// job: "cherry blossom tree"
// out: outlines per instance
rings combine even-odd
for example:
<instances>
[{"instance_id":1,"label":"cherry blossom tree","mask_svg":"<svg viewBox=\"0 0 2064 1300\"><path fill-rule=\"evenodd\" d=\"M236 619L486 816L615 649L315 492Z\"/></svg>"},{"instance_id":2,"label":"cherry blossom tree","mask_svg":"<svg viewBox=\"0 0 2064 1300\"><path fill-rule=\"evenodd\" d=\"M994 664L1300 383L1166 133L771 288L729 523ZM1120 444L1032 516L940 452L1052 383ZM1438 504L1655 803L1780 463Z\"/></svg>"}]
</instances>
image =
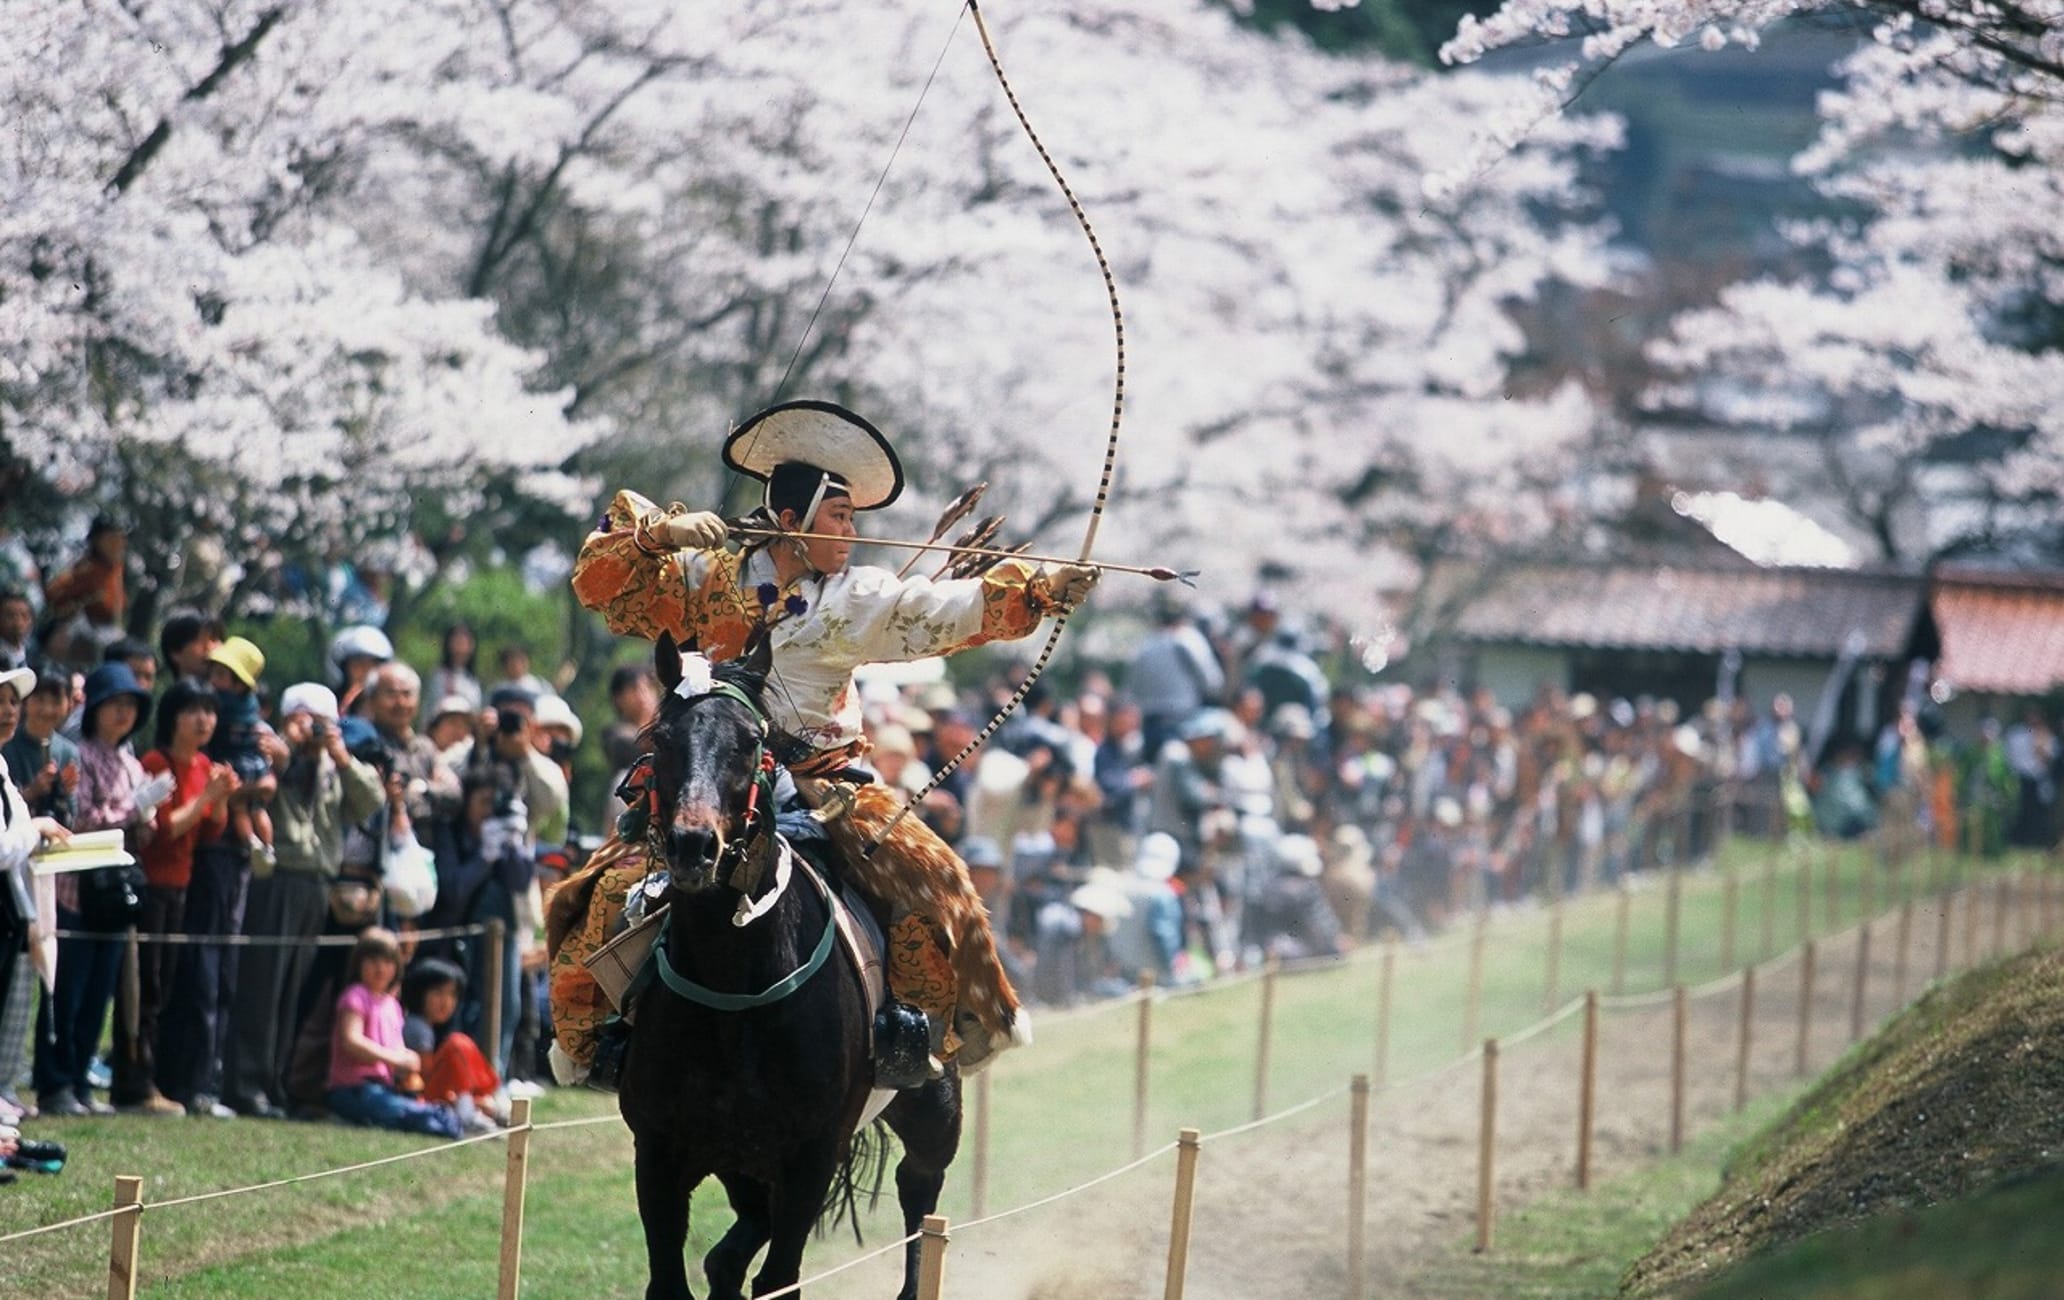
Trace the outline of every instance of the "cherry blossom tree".
<instances>
[{"instance_id":1,"label":"cherry blossom tree","mask_svg":"<svg viewBox=\"0 0 2064 1300\"><path fill-rule=\"evenodd\" d=\"M510 553L577 537L598 490L621 485L706 502L726 493L712 452L729 422L784 396L827 395L864 409L899 439L917 488L891 529L912 527L968 481L989 477L1017 532L1063 547L1086 511L1109 405L1112 333L1099 275L1064 204L1005 104L964 16L933 3L763 0L700 7L650 0L34 0L19 6L0 64L14 129L0 145L0 452L62 496L112 501L132 516L150 579L174 591L196 536L218 538L246 593L261 584L264 553L308 567L404 538L430 571L490 542ZM1594 418L1580 392L1516 388L1511 371L1527 345L1510 312L1550 283L1603 277L1580 159L1612 142L1610 126L1557 120L1502 165L1435 194L1423 185L1523 83L1321 54L1296 35L1268 36L1197 0L1112 0L1003 7L989 14L1010 75L1111 253L1131 342L1120 494L1103 552L1170 555L1242 586L1258 564L1319 578L1355 573L1376 541L1532 538L1556 522L1534 489L1563 479Z\"/></svg>"},{"instance_id":2,"label":"cherry blossom tree","mask_svg":"<svg viewBox=\"0 0 2064 1300\"><path fill-rule=\"evenodd\" d=\"M2064 483L2064 257L2064 6L2049 0L1974 4L1924 0L1687 0L1636 4L1514 0L1486 21L1465 20L1446 53L1459 61L1540 37L1583 36L1572 58L1538 77L1534 114L1549 110L1600 65L1639 43L1752 44L1765 24L1802 15L1859 19L1869 40L1840 66L1843 87L1823 98L1821 138L1795 164L1858 219L1797 224L1792 236L1823 254L1827 274L1797 281L1744 283L1724 291L1715 307L1684 316L1654 354L1680 377L1652 396L1658 404L1726 410L1730 420L1821 434L1826 477L1847 512L1876 539L1883 559L1917 559L1958 547L2004 548L2031 537L2055 550L2055 506ZM1503 138L1518 138L1530 118L1522 113L1501 124Z\"/></svg>"}]
</instances>

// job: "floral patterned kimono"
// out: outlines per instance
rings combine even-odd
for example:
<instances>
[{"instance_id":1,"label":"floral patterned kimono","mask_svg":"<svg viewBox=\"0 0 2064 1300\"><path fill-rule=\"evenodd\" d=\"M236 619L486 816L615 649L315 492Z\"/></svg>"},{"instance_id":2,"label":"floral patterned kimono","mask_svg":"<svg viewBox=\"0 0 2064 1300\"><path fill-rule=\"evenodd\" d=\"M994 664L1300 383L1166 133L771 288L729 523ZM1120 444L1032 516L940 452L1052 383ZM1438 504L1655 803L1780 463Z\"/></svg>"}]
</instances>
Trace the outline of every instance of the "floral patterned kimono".
<instances>
[{"instance_id":1,"label":"floral patterned kimono","mask_svg":"<svg viewBox=\"0 0 2064 1300\"><path fill-rule=\"evenodd\" d=\"M1028 635L1058 605L1044 577L1027 561L1007 560L974 580L930 580L866 566L804 577L778 590L770 555L712 550L655 551L643 545L635 523L654 509L645 497L620 491L599 529L585 541L571 579L577 596L617 634L654 639L666 632L718 662L738 656L766 604L801 597L802 611L776 622L771 633L776 681L766 701L772 723L811 745L828 771L867 751L853 670L867 663L913 660ZM902 808L898 796L879 784L857 787L853 809L828 826L856 871L854 883L892 906L888 964L892 996L919 1006L947 1028L947 1049L971 1069L1010 1041L1019 1016L1017 999L997 959L985 911L957 855L916 817L904 817L870 860L861 861L849 849L871 839ZM554 925L550 986L555 1031L561 1050L582 1068L591 1064L598 1033L613 1009L583 962L615 932L629 894L647 874L642 857L611 839L588 868L560 888L588 892L584 915ZM800 765L799 777L820 765L813 759Z\"/></svg>"}]
</instances>

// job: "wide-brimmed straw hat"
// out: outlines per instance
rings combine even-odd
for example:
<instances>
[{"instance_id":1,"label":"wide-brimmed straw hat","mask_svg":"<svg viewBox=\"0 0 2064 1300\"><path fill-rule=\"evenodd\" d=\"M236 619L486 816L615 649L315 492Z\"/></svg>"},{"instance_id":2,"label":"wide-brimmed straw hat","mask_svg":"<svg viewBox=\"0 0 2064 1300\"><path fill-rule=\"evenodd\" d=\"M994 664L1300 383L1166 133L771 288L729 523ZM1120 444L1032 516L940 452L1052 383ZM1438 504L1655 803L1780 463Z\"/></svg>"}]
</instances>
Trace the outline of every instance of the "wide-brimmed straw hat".
<instances>
[{"instance_id":1,"label":"wide-brimmed straw hat","mask_svg":"<svg viewBox=\"0 0 2064 1300\"><path fill-rule=\"evenodd\" d=\"M824 471L849 496L855 511L879 509L898 499L904 484L902 466L884 434L864 419L843 407L823 401L803 400L775 405L748 418L727 437L721 454L727 467L765 482L781 464L801 464Z\"/></svg>"}]
</instances>

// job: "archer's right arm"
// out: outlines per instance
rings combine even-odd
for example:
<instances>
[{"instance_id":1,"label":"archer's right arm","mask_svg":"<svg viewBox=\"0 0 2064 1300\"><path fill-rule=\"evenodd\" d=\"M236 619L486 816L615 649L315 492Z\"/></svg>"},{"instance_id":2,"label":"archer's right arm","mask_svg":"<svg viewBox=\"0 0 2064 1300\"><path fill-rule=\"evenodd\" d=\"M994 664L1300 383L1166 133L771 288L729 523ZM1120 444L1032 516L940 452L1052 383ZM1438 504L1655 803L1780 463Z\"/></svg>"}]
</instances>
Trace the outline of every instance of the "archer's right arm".
<instances>
[{"instance_id":1,"label":"archer's right arm","mask_svg":"<svg viewBox=\"0 0 2064 1300\"><path fill-rule=\"evenodd\" d=\"M653 640L666 632L682 643L699 643L709 653L728 638L714 635L713 618L727 626L745 611L737 587L737 556L723 549L721 534L707 550L675 546L666 525L670 515L639 494L628 490L617 493L600 527L586 538L575 563L571 584L582 605L602 615L611 632Z\"/></svg>"}]
</instances>

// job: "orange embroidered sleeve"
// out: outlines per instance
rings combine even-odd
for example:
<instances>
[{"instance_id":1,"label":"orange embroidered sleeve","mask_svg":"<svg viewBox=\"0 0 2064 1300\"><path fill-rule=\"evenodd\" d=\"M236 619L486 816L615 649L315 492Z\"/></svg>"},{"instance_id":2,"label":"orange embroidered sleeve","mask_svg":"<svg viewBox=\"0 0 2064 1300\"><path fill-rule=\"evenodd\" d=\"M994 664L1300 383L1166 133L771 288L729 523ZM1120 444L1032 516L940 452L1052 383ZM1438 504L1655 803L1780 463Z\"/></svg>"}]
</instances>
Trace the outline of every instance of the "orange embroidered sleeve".
<instances>
[{"instance_id":1,"label":"orange embroidered sleeve","mask_svg":"<svg viewBox=\"0 0 2064 1300\"><path fill-rule=\"evenodd\" d=\"M980 632L965 644L971 647L994 641L1021 639L1034 631L1043 618L1059 609L1047 581L1035 565L1027 561L1013 559L1000 562L981 577L983 606Z\"/></svg>"},{"instance_id":2,"label":"orange embroidered sleeve","mask_svg":"<svg viewBox=\"0 0 2064 1300\"><path fill-rule=\"evenodd\" d=\"M635 492L621 491L614 497L601 527L587 537L575 562L571 585L584 606L601 614L612 633L656 640L662 631L720 661L737 655L754 620L738 584L738 557L722 549L654 552L640 544L638 522L657 510L653 503Z\"/></svg>"}]
</instances>

